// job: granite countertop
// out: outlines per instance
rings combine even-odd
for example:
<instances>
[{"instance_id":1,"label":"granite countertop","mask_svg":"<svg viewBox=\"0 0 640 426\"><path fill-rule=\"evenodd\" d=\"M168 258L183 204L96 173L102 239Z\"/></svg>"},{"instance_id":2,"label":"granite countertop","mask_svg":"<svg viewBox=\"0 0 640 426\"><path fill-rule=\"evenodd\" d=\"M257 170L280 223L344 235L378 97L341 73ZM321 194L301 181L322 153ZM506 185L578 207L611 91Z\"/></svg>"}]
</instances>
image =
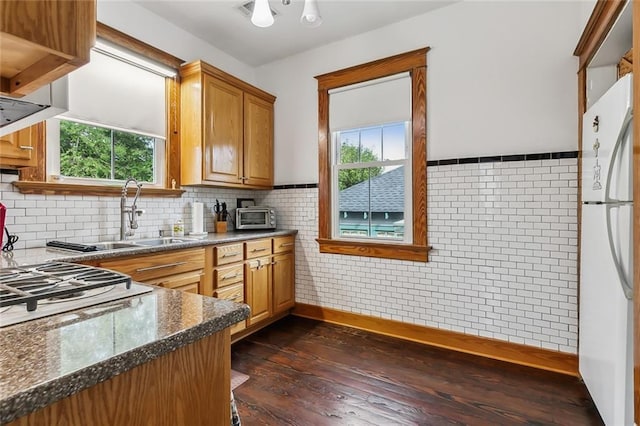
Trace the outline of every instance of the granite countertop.
<instances>
[{"instance_id":1,"label":"granite countertop","mask_svg":"<svg viewBox=\"0 0 640 426\"><path fill-rule=\"evenodd\" d=\"M176 349L189 344L249 317L249 306L179 291L154 287L152 292L130 298L93 306L0 329L0 424L11 421Z\"/></svg>"},{"instance_id":2,"label":"granite countertop","mask_svg":"<svg viewBox=\"0 0 640 426\"><path fill-rule=\"evenodd\" d=\"M297 230L266 230L264 231L239 231L223 233L209 233L206 237L200 238L185 236L185 242L159 246L139 246L131 248L112 250L97 251L85 253L46 247L40 248L18 249L8 253L2 252L0 259L0 268L7 267L15 267L20 265L35 264L55 260L73 262L77 262L106 259L116 257L137 255L161 252L163 251L215 245L249 240L297 234Z\"/></svg>"}]
</instances>

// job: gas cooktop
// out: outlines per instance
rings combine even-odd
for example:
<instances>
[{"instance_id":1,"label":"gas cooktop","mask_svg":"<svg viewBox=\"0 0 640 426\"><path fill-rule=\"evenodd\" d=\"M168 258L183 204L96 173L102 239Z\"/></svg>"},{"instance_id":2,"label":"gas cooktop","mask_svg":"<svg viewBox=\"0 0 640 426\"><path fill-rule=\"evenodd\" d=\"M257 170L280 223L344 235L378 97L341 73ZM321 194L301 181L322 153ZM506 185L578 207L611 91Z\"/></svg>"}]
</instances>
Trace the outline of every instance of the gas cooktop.
<instances>
[{"instance_id":1,"label":"gas cooktop","mask_svg":"<svg viewBox=\"0 0 640 426\"><path fill-rule=\"evenodd\" d=\"M132 283L129 276L117 272L95 267L61 262L50 262L42 264L7 268L0 268L0 327L11 325L43 317L57 314L81 308L137 295L152 291L153 288Z\"/></svg>"}]
</instances>

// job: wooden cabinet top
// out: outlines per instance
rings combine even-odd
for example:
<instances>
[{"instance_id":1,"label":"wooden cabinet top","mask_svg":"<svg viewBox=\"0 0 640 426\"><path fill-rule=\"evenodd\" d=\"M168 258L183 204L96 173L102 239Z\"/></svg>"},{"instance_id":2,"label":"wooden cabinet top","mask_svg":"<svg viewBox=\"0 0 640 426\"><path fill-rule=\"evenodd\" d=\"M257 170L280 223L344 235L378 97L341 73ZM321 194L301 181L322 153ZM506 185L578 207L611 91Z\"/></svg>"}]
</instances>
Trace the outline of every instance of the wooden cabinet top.
<instances>
[{"instance_id":1,"label":"wooden cabinet top","mask_svg":"<svg viewBox=\"0 0 640 426\"><path fill-rule=\"evenodd\" d=\"M201 60L197 60L183 65L180 69L180 76L185 77L194 74L205 73L220 79L244 91L265 100L266 102L275 103L276 97L263 90L256 87L232 75Z\"/></svg>"}]
</instances>

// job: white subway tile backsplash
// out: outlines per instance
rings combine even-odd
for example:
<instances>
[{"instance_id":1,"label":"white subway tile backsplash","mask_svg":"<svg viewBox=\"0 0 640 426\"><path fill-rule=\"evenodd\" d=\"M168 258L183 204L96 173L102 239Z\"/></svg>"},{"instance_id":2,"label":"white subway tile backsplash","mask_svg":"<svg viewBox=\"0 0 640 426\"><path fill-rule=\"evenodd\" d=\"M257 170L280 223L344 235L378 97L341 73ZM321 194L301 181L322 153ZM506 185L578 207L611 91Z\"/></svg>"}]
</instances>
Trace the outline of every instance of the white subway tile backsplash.
<instances>
[{"instance_id":1,"label":"white subway tile backsplash","mask_svg":"<svg viewBox=\"0 0 640 426\"><path fill-rule=\"evenodd\" d=\"M560 159L437 166L428 168L428 220L429 242L434 247L426 264L391 260L320 254L317 247L317 189L288 189L265 192L261 203L278 207L278 219L281 227L298 229L296 252L296 279L297 301L357 313L446 329L575 354L577 346L577 159ZM311 198L313 203L302 203Z\"/></svg>"}]
</instances>

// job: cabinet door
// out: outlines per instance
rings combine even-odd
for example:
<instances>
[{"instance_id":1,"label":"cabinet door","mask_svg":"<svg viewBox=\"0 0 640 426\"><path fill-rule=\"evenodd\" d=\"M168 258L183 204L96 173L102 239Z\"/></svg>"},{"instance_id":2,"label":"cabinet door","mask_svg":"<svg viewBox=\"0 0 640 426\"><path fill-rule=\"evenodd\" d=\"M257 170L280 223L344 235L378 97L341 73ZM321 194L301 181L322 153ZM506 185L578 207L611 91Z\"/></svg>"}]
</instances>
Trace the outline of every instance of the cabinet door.
<instances>
[{"instance_id":1,"label":"cabinet door","mask_svg":"<svg viewBox=\"0 0 640 426\"><path fill-rule=\"evenodd\" d=\"M244 176L245 178L244 183L249 185L270 187L273 186L273 104L263 100L255 96L245 93L244 98Z\"/></svg>"},{"instance_id":2,"label":"cabinet door","mask_svg":"<svg viewBox=\"0 0 640 426\"><path fill-rule=\"evenodd\" d=\"M271 306L271 260L268 256L263 258L247 261L245 265L246 294L245 292L246 303L251 307L251 314L247 321L247 326L255 324L270 317L272 311Z\"/></svg>"},{"instance_id":3,"label":"cabinet door","mask_svg":"<svg viewBox=\"0 0 640 426\"><path fill-rule=\"evenodd\" d=\"M273 290L272 294L273 304L273 313L275 314L294 307L295 303L295 264L293 252L274 256L273 265Z\"/></svg>"},{"instance_id":4,"label":"cabinet door","mask_svg":"<svg viewBox=\"0 0 640 426\"><path fill-rule=\"evenodd\" d=\"M218 182L224 182L237 184L242 182L243 112L243 92L239 89L204 73L203 79L204 87L203 107L204 111L203 146L204 153L203 164L203 180Z\"/></svg>"},{"instance_id":5,"label":"cabinet door","mask_svg":"<svg viewBox=\"0 0 640 426\"><path fill-rule=\"evenodd\" d=\"M35 125L4 136L0 137L0 166L13 167L37 167L36 143L44 143L44 123L40 123Z\"/></svg>"}]
</instances>

